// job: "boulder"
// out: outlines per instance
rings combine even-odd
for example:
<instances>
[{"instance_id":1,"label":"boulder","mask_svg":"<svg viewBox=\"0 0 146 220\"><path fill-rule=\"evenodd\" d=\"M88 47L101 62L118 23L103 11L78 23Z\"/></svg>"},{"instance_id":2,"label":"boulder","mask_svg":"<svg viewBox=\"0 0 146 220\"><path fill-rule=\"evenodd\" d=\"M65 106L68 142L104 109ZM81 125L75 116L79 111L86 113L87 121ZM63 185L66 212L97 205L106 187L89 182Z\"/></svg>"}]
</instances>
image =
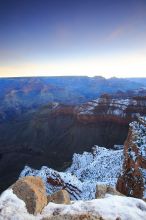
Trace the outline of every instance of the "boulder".
<instances>
[{"instance_id":1,"label":"boulder","mask_svg":"<svg viewBox=\"0 0 146 220\"><path fill-rule=\"evenodd\" d=\"M48 203L51 202L59 204L70 204L70 198L69 193L65 190L61 190L51 195L48 195L47 197Z\"/></svg>"},{"instance_id":2,"label":"boulder","mask_svg":"<svg viewBox=\"0 0 146 220\"><path fill-rule=\"evenodd\" d=\"M106 194L116 195L123 196L123 195L114 188L108 185L104 184L99 184L101 185L97 185L96 188L96 193L95 197L96 199L99 198L104 198Z\"/></svg>"},{"instance_id":3,"label":"boulder","mask_svg":"<svg viewBox=\"0 0 146 220\"><path fill-rule=\"evenodd\" d=\"M41 178L40 177L28 176L23 178L22 178L17 181L16 182L16 183L12 185L12 189L13 191L17 196L19 198L25 202L27 210L30 214L36 214L41 212L43 208L47 205L47 198L44 184Z\"/></svg>"}]
</instances>

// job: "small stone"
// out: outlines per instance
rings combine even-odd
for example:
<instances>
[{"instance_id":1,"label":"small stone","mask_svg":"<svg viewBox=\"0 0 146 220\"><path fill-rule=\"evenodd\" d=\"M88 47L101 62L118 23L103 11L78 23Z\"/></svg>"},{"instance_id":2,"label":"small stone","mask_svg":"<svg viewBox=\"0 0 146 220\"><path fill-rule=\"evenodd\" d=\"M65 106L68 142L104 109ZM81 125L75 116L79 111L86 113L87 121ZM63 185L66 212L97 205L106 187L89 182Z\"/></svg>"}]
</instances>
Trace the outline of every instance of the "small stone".
<instances>
[{"instance_id":1,"label":"small stone","mask_svg":"<svg viewBox=\"0 0 146 220\"><path fill-rule=\"evenodd\" d=\"M96 188L96 193L95 198L104 198L107 191L107 185L101 184L102 185L97 185Z\"/></svg>"},{"instance_id":2,"label":"small stone","mask_svg":"<svg viewBox=\"0 0 146 220\"><path fill-rule=\"evenodd\" d=\"M114 187L108 186L107 187L107 193L113 195L125 196L123 194L117 191Z\"/></svg>"},{"instance_id":3,"label":"small stone","mask_svg":"<svg viewBox=\"0 0 146 220\"><path fill-rule=\"evenodd\" d=\"M51 202L59 204L70 204L70 198L69 193L65 190L61 190L51 195L48 195L47 197L48 203Z\"/></svg>"},{"instance_id":4,"label":"small stone","mask_svg":"<svg viewBox=\"0 0 146 220\"><path fill-rule=\"evenodd\" d=\"M114 187L103 184L99 185L97 185L96 188L96 193L95 198L98 198L96 199L100 198L104 198L106 194L116 195L121 196L123 196L123 194L122 194L115 189Z\"/></svg>"}]
</instances>

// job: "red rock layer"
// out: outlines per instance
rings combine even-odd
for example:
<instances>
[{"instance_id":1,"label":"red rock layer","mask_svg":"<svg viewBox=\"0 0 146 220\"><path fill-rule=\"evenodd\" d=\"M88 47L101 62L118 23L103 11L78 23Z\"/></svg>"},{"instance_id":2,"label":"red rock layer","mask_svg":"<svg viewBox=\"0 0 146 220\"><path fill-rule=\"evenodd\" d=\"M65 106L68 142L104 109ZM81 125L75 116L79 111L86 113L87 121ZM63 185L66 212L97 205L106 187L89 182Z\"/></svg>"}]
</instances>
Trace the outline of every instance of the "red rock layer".
<instances>
[{"instance_id":1,"label":"red rock layer","mask_svg":"<svg viewBox=\"0 0 146 220\"><path fill-rule=\"evenodd\" d=\"M110 122L118 123L124 125L128 125L129 123L137 118L137 113L144 115L146 114L146 99L144 96L142 100L132 99L124 99L126 100L121 99L121 100L109 98L110 97L104 97L97 99L81 105L80 106L62 105L62 104L57 106L57 108L53 109L52 112L54 116L63 115L69 115L73 117L79 122L84 124L102 122Z\"/></svg>"},{"instance_id":2,"label":"red rock layer","mask_svg":"<svg viewBox=\"0 0 146 220\"><path fill-rule=\"evenodd\" d=\"M137 122L131 123L130 126L129 133L124 145L124 157L123 172L119 178L117 182L117 190L126 195L129 196L140 198L144 198L144 195L146 178L145 174L146 170L146 137L146 121L139 119L139 121Z\"/></svg>"}]
</instances>

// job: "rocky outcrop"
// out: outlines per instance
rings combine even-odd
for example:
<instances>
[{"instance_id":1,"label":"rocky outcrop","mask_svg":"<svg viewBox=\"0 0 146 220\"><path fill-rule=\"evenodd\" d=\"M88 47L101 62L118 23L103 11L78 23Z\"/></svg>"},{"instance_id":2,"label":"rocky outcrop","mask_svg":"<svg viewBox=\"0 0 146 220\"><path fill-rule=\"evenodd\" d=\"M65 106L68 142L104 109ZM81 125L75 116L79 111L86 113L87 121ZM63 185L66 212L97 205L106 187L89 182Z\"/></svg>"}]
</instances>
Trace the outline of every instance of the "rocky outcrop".
<instances>
[{"instance_id":1,"label":"rocky outcrop","mask_svg":"<svg viewBox=\"0 0 146 220\"><path fill-rule=\"evenodd\" d=\"M81 122L87 123L92 123L98 121L111 121L122 124L126 124L137 118L137 114L142 114L142 115L146 114L146 97L135 97L127 99L115 99L111 97L107 94L106 94L104 95L103 95L99 98L95 100L89 102L82 105L76 110L77 114L77 119Z\"/></svg>"},{"instance_id":2,"label":"rocky outcrop","mask_svg":"<svg viewBox=\"0 0 146 220\"><path fill-rule=\"evenodd\" d=\"M44 181L46 186L46 190L49 195L51 195L61 190L65 190L69 193L71 200L84 200L95 199L96 188L97 182L104 184L109 184L107 185L115 186L118 177L122 169L123 159L123 150L111 150L97 146L92 147L92 152L85 152L82 154L74 154L73 157L72 164L67 170L63 172L59 172L53 169L43 166L40 170L32 169L31 167L25 166L23 170L20 175L20 177L29 176L40 176ZM106 191L109 191L109 187L106 186Z\"/></svg>"},{"instance_id":3,"label":"rocky outcrop","mask_svg":"<svg viewBox=\"0 0 146 220\"><path fill-rule=\"evenodd\" d=\"M139 199L125 197L121 196L113 195L108 195L104 198L85 201L75 201L68 205L62 204L49 203L42 211L41 214L34 215L28 213L24 202L20 199L13 193L12 189L7 189L9 190L4 191L0 197L0 219L3 220L17 219L18 220L76 220L114 220L127 219L138 220L145 219L146 213L146 203Z\"/></svg>"},{"instance_id":4,"label":"rocky outcrop","mask_svg":"<svg viewBox=\"0 0 146 220\"><path fill-rule=\"evenodd\" d=\"M3 192L0 196L0 219L3 220L9 219L30 220L92 220L107 220L112 219L116 220L125 219L129 219L138 220L145 219L146 213L146 204L143 200L133 198L129 198L125 196L118 196L114 188L107 186L102 186L98 187L98 191L102 191L101 195L107 192L104 198L100 198L92 200L84 201L83 200L77 201L73 201L68 205L69 200L65 198L67 192L60 191L52 196L52 200L42 209L41 213L35 213L33 208L33 213L29 211L32 210L32 205L34 205L34 199L38 201L40 207L43 203L40 199L40 194L36 194L36 198L32 193L26 186L26 184L22 185L22 179L20 179L10 188ZM41 191L41 197L46 195L45 191L41 190L42 187L42 181L40 184L40 178L36 178L31 176L29 177L23 178L23 183L27 183L29 186L35 183L35 187L39 192ZM21 191L25 191L25 197L28 200L24 200L24 197L20 198ZM14 192L14 185L16 193L18 190L17 196ZM86 186L85 190L88 190L88 187ZM54 204L57 202L58 204Z\"/></svg>"},{"instance_id":5,"label":"rocky outcrop","mask_svg":"<svg viewBox=\"0 0 146 220\"><path fill-rule=\"evenodd\" d=\"M121 196L123 195L119 192L113 187L109 186L105 184L98 184L96 187L96 193L95 197L96 199L103 198L104 198L106 194L117 195Z\"/></svg>"},{"instance_id":6,"label":"rocky outcrop","mask_svg":"<svg viewBox=\"0 0 146 220\"><path fill-rule=\"evenodd\" d=\"M78 196L79 198L81 192L82 192L78 187L74 186L74 183L71 184L69 180L69 182L64 181L59 174L59 173L54 172L53 175L51 175L47 177L46 186L49 185L50 185L57 188L58 187L63 190L60 190L55 193L57 194L53 194L50 199L50 200L55 199L57 201L58 196L60 197L61 195L62 199L64 197L68 198L67 199L68 202L69 194L76 199L78 199ZM48 199L49 201L49 197L48 195Z\"/></svg>"},{"instance_id":7,"label":"rocky outcrop","mask_svg":"<svg viewBox=\"0 0 146 220\"><path fill-rule=\"evenodd\" d=\"M47 197L48 203L51 202L59 204L70 204L70 198L69 193L65 190L61 190L51 195L48 195Z\"/></svg>"},{"instance_id":8,"label":"rocky outcrop","mask_svg":"<svg viewBox=\"0 0 146 220\"><path fill-rule=\"evenodd\" d=\"M128 123L137 117L137 113L140 114L146 114L146 96L140 97L135 97L127 99L123 99L113 98L109 95L108 94L104 94L99 98L92 101L87 102L78 106L72 105L67 105L59 104L55 109L54 107L52 112L54 116L63 115L72 115L78 121L82 123L95 123L98 121L111 121L123 124L127 124Z\"/></svg>"},{"instance_id":9,"label":"rocky outcrop","mask_svg":"<svg viewBox=\"0 0 146 220\"><path fill-rule=\"evenodd\" d=\"M137 122L132 122L130 125L128 136L125 142L124 147L124 156L123 171L118 180L117 185L117 190L126 195L129 196L146 199L146 118L140 116Z\"/></svg>"},{"instance_id":10,"label":"rocky outcrop","mask_svg":"<svg viewBox=\"0 0 146 220\"><path fill-rule=\"evenodd\" d=\"M26 205L27 211L31 214L36 214L41 212L43 208L47 205L47 198L46 194L45 187L41 178L39 177L27 176L29 177L25 177L18 180L12 187L13 192L17 195L17 197L24 201Z\"/></svg>"}]
</instances>

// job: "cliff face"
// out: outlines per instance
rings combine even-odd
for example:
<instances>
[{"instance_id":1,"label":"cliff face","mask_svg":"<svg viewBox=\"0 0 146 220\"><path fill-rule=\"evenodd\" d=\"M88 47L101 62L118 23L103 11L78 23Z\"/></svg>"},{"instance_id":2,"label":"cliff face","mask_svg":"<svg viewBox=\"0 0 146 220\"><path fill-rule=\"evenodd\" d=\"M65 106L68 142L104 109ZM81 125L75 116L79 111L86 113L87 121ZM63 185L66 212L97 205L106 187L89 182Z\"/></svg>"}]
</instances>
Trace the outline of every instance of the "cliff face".
<instances>
[{"instance_id":1,"label":"cliff face","mask_svg":"<svg viewBox=\"0 0 146 220\"><path fill-rule=\"evenodd\" d=\"M126 195L129 196L146 199L146 118L142 117L140 118L139 118L137 122L132 122L130 125L129 133L124 145L124 156L123 171L117 182L117 190Z\"/></svg>"},{"instance_id":2,"label":"cliff face","mask_svg":"<svg viewBox=\"0 0 146 220\"><path fill-rule=\"evenodd\" d=\"M109 94L104 94L99 98L81 105L75 106L62 105L58 105L57 108L53 109L53 112L56 116L60 114L63 115L72 115L79 122L84 123L82 124L91 123L95 123L99 121L111 121L116 122L122 124L127 124L132 121L132 120L137 118L137 114L140 114L145 115L146 113L146 97L136 97L127 99L123 99L111 98Z\"/></svg>"},{"instance_id":3,"label":"cliff face","mask_svg":"<svg viewBox=\"0 0 146 220\"><path fill-rule=\"evenodd\" d=\"M126 124L136 118L137 114L137 113L142 114L146 114L146 97L137 97L129 99L116 99L110 98L110 96L106 94L102 96L102 97L82 105L77 109L77 118L81 121L85 121L88 117L89 122L96 121L113 121L118 122L124 124Z\"/></svg>"}]
</instances>

